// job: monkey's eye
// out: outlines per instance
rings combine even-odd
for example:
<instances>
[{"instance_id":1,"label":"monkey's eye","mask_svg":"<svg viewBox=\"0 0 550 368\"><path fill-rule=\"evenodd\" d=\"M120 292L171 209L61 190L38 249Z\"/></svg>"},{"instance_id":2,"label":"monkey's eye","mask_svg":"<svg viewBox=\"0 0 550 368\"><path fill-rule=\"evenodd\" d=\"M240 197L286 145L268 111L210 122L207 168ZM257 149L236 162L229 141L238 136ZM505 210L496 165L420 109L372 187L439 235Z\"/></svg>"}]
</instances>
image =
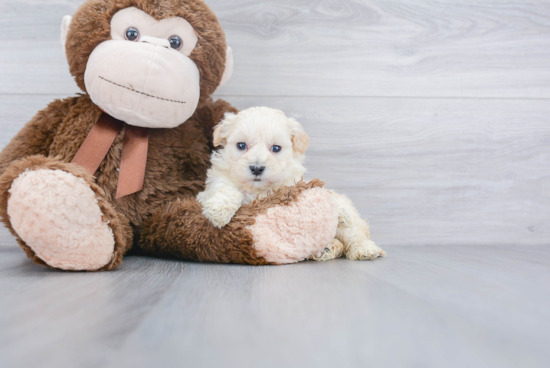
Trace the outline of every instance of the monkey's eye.
<instances>
[{"instance_id":1,"label":"monkey's eye","mask_svg":"<svg viewBox=\"0 0 550 368\"><path fill-rule=\"evenodd\" d=\"M125 35L125 39L131 41L137 41L139 38L139 34L140 36L138 29L134 27L130 27L126 30Z\"/></svg>"},{"instance_id":2,"label":"monkey's eye","mask_svg":"<svg viewBox=\"0 0 550 368\"><path fill-rule=\"evenodd\" d=\"M247 147L246 143L240 142L238 143L237 144L237 148L240 150L245 150Z\"/></svg>"},{"instance_id":3,"label":"monkey's eye","mask_svg":"<svg viewBox=\"0 0 550 368\"><path fill-rule=\"evenodd\" d=\"M275 153L276 153L280 152L282 148L280 147L282 146L274 145L271 147L271 151Z\"/></svg>"},{"instance_id":4,"label":"monkey's eye","mask_svg":"<svg viewBox=\"0 0 550 368\"><path fill-rule=\"evenodd\" d=\"M169 37L168 41L169 40L171 48L176 49L174 50L179 50L182 48L183 44L183 41L180 36L174 35L170 37Z\"/></svg>"}]
</instances>

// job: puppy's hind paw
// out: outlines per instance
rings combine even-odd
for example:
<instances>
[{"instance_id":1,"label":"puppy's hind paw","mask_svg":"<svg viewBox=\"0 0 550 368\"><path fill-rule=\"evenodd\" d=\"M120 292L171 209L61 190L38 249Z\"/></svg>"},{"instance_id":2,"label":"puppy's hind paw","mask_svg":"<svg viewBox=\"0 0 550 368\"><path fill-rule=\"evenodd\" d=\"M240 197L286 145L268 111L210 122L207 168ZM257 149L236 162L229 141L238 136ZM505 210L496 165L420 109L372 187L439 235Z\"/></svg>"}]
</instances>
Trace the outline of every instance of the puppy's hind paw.
<instances>
[{"instance_id":1,"label":"puppy's hind paw","mask_svg":"<svg viewBox=\"0 0 550 368\"><path fill-rule=\"evenodd\" d=\"M343 228L347 228L351 226L352 222L352 218L348 211L344 208L340 207L338 213L338 227Z\"/></svg>"},{"instance_id":2,"label":"puppy's hind paw","mask_svg":"<svg viewBox=\"0 0 550 368\"><path fill-rule=\"evenodd\" d=\"M339 240L335 239L328 246L324 248L324 250L320 252L315 255L310 256L308 259L318 261L326 261L341 257L343 255L344 247L342 243Z\"/></svg>"},{"instance_id":3,"label":"puppy's hind paw","mask_svg":"<svg viewBox=\"0 0 550 368\"><path fill-rule=\"evenodd\" d=\"M346 253L346 257L351 260L372 260L376 258L386 256L386 252L384 251L373 242L371 240L367 240L360 243L350 248Z\"/></svg>"}]
</instances>

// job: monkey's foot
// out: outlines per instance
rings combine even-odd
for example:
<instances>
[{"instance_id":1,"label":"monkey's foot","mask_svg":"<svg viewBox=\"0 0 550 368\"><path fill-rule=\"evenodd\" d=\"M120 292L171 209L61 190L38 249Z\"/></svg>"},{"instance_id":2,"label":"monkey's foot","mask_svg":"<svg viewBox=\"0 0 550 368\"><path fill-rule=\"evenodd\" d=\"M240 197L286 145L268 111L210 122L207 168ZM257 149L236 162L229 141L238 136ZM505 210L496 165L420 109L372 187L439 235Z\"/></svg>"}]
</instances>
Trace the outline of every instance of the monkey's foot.
<instances>
[{"instance_id":1,"label":"monkey's foot","mask_svg":"<svg viewBox=\"0 0 550 368\"><path fill-rule=\"evenodd\" d=\"M113 257L115 242L112 230L104 219L94 192L83 179L61 170L40 169L33 171L27 170L14 180L11 186L7 210L13 229L32 251L49 266L65 270L96 270L108 264Z\"/></svg>"},{"instance_id":2,"label":"monkey's foot","mask_svg":"<svg viewBox=\"0 0 550 368\"><path fill-rule=\"evenodd\" d=\"M346 253L346 257L351 260L371 260L379 257L383 257L387 254L371 240L366 240L352 246Z\"/></svg>"},{"instance_id":3,"label":"monkey's foot","mask_svg":"<svg viewBox=\"0 0 550 368\"><path fill-rule=\"evenodd\" d=\"M342 243L337 239L333 239L331 243L320 252L316 254L309 257L308 259L318 261L326 261L341 257L344 251L344 247Z\"/></svg>"},{"instance_id":4,"label":"monkey's foot","mask_svg":"<svg viewBox=\"0 0 550 368\"><path fill-rule=\"evenodd\" d=\"M297 199L286 205L271 207L264 213L257 216L254 224L249 227L254 240L254 247L258 255L271 263L284 264L298 262L306 259L311 255L323 250L335 237L338 211L337 204L328 191L320 186L302 191ZM291 198L291 193L305 186L299 183L300 187L283 187L272 196L268 197L263 201L278 200L283 203ZM263 200L259 200L255 205L259 206ZM312 181L306 185L311 185Z\"/></svg>"}]
</instances>

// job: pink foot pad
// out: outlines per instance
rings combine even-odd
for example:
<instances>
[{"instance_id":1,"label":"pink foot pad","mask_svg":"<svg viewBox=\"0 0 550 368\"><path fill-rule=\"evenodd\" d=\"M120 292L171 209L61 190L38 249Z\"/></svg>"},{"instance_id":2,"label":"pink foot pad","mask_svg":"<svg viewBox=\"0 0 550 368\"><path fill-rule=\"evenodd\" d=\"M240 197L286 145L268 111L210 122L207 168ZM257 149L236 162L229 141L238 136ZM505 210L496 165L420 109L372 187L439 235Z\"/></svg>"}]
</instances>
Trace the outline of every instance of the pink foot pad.
<instances>
[{"instance_id":1,"label":"pink foot pad","mask_svg":"<svg viewBox=\"0 0 550 368\"><path fill-rule=\"evenodd\" d=\"M109 263L113 256L115 240L112 231L103 218L94 192L83 179L61 170L40 169L33 171L25 171L12 183L7 211L13 228L24 242L35 252L38 257L52 267L67 270L96 270Z\"/></svg>"},{"instance_id":2,"label":"pink foot pad","mask_svg":"<svg viewBox=\"0 0 550 368\"><path fill-rule=\"evenodd\" d=\"M334 239L338 222L338 208L337 204L329 192L323 188L313 188L303 192L298 200L290 205L270 208L267 213L257 216L255 224L250 227L257 252L268 261L281 264L292 263L302 261L324 249Z\"/></svg>"}]
</instances>

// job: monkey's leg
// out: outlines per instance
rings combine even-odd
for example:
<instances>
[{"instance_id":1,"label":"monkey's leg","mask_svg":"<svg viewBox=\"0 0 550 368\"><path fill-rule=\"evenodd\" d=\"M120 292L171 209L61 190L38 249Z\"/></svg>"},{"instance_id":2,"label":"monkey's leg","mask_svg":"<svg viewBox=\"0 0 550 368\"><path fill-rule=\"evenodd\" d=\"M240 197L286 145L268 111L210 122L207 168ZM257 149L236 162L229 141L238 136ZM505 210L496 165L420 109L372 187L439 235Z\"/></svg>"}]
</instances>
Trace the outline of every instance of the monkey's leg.
<instances>
[{"instance_id":1,"label":"monkey's leg","mask_svg":"<svg viewBox=\"0 0 550 368\"><path fill-rule=\"evenodd\" d=\"M92 271L113 269L121 263L122 257L132 245L132 231L127 219L115 210L113 206L104 199L102 190L94 184L93 177L78 165L64 162L42 156L31 156L12 163L0 178L0 214L9 230L15 235L20 245L29 257L37 263L48 265L53 268L76 271L81 270Z\"/></svg>"},{"instance_id":2,"label":"monkey's leg","mask_svg":"<svg viewBox=\"0 0 550 368\"><path fill-rule=\"evenodd\" d=\"M280 264L297 262L306 259L311 255L323 250L334 238L338 221L338 211L336 203L320 181L313 181L309 183L300 182L295 187L283 187L272 195L240 208L229 223L221 229L215 227L202 214L202 205L192 197L174 201L159 209L144 225L139 244L140 248L152 254L195 260L221 263L264 264Z\"/></svg>"}]
</instances>

